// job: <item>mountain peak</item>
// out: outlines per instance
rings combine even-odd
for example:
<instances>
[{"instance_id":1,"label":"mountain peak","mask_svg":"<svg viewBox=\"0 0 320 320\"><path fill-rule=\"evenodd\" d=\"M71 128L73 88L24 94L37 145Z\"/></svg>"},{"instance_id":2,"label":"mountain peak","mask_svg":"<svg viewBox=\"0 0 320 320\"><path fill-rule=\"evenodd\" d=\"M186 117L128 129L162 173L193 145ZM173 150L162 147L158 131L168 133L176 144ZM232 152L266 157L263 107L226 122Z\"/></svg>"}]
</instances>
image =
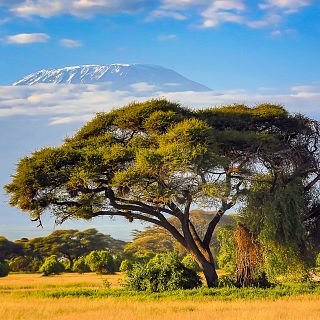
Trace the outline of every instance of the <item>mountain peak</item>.
<instances>
[{"instance_id":1,"label":"mountain peak","mask_svg":"<svg viewBox=\"0 0 320 320\"><path fill-rule=\"evenodd\" d=\"M29 86L41 83L52 84L90 84L105 83L109 85L111 90L131 90L140 87L136 85L143 84L140 88L156 91L174 92L175 91L206 91L211 90L205 86L191 80L170 69L156 65L146 64L115 64L104 65L86 65L72 66L54 69L45 69L34 72L13 83L14 86L20 86L22 85Z\"/></svg>"}]
</instances>

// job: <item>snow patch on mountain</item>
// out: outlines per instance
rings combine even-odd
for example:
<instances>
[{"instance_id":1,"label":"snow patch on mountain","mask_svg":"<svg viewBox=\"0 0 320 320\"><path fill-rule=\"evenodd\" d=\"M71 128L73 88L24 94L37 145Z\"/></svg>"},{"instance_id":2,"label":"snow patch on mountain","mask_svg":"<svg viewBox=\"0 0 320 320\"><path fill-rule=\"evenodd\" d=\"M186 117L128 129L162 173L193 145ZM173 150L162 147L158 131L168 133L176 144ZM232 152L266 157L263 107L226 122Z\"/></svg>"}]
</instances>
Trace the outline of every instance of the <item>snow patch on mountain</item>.
<instances>
[{"instance_id":1,"label":"snow patch on mountain","mask_svg":"<svg viewBox=\"0 0 320 320\"><path fill-rule=\"evenodd\" d=\"M136 89L140 91L178 92L185 91L210 91L208 87L188 79L176 72L170 69L155 65L139 64L110 64L108 65L90 65L74 66L56 69L45 69L32 73L12 84L15 86L30 86L41 83L48 84L96 84L101 83L108 84L110 90L131 90Z\"/></svg>"}]
</instances>

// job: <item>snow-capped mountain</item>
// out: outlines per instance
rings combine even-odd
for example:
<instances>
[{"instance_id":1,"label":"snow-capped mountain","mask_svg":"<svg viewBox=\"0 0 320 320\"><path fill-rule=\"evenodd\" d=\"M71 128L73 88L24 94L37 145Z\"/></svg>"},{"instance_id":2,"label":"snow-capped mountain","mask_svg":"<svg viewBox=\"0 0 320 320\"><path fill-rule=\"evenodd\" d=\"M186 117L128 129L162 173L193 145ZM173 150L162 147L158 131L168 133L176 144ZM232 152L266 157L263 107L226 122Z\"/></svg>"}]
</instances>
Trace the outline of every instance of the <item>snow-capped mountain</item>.
<instances>
[{"instance_id":1,"label":"snow-capped mountain","mask_svg":"<svg viewBox=\"0 0 320 320\"><path fill-rule=\"evenodd\" d=\"M56 84L93 84L104 83L111 90L157 91L171 92L186 91L206 91L211 90L205 86L190 80L170 69L155 65L137 64L111 64L107 65L87 65L67 67L58 69L42 70L36 72L28 75L13 84L16 86L26 85L28 86L41 83Z\"/></svg>"}]
</instances>

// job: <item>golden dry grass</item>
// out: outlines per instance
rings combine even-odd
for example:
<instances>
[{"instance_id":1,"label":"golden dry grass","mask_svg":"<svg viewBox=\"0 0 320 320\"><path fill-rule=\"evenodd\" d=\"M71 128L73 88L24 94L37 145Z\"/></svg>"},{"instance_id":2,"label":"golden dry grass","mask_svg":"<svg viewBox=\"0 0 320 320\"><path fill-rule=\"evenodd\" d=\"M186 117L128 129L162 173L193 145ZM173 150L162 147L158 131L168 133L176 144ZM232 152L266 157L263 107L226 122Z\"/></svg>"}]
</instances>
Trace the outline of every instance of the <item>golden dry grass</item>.
<instances>
[{"instance_id":1,"label":"golden dry grass","mask_svg":"<svg viewBox=\"0 0 320 320\"><path fill-rule=\"evenodd\" d=\"M284 298L277 300L246 300L223 301L215 300L211 297L194 300L185 300L170 298L150 301L135 299L134 297L102 298L74 297L55 298L39 296L33 294L29 296L29 291L38 290L44 291L61 290L72 288L78 289L85 288L102 288L102 277L94 274L64 274L60 276L44 277L40 275L12 274L5 278L0 278L0 320L113 320L158 320L162 319L171 320L217 319L222 320L254 320L258 319L273 320L320 320L320 298L311 296ZM119 287L118 280L123 277L118 274L110 276L105 276L112 284L111 288Z\"/></svg>"},{"instance_id":2,"label":"golden dry grass","mask_svg":"<svg viewBox=\"0 0 320 320\"><path fill-rule=\"evenodd\" d=\"M184 301L166 300L145 302L132 299L116 298L91 299L87 298L65 298L61 299L45 298L16 298L8 296L0 296L1 300L0 311L0 318L8 320L105 320L156 320L160 319L173 320L214 319L225 320L229 319L250 320L262 319L269 320L283 319L300 320L313 320L320 319L320 301L316 298L307 297L284 299L273 301L238 301L226 302L210 300L204 301Z\"/></svg>"},{"instance_id":3,"label":"golden dry grass","mask_svg":"<svg viewBox=\"0 0 320 320\"><path fill-rule=\"evenodd\" d=\"M96 289L103 288L103 280L106 279L111 283L111 288L120 288L119 280L123 278L122 274L108 275L98 275L94 273L79 274L71 273L67 273L57 276L53 276L45 277L40 274L9 274L9 276L4 278L0 278L0 292L6 291L8 290L13 291L22 290L24 291L31 290L71 288L91 288Z\"/></svg>"}]
</instances>

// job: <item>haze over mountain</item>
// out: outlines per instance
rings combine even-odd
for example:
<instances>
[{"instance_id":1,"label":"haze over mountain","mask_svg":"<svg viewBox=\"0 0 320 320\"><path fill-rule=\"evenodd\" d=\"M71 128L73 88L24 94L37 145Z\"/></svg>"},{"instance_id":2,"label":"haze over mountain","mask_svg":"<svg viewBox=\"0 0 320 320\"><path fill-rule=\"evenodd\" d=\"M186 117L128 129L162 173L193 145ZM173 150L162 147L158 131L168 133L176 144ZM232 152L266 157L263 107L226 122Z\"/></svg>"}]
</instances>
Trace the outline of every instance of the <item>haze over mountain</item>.
<instances>
[{"instance_id":1,"label":"haze over mountain","mask_svg":"<svg viewBox=\"0 0 320 320\"><path fill-rule=\"evenodd\" d=\"M210 91L208 87L188 79L174 71L157 65L137 64L110 64L108 65L90 65L74 66L56 69L45 69L32 73L17 81L12 85L17 86L29 86L42 83L53 84L97 84L102 83L107 84L108 90L131 90L148 92L153 91L173 92L192 91Z\"/></svg>"}]
</instances>

